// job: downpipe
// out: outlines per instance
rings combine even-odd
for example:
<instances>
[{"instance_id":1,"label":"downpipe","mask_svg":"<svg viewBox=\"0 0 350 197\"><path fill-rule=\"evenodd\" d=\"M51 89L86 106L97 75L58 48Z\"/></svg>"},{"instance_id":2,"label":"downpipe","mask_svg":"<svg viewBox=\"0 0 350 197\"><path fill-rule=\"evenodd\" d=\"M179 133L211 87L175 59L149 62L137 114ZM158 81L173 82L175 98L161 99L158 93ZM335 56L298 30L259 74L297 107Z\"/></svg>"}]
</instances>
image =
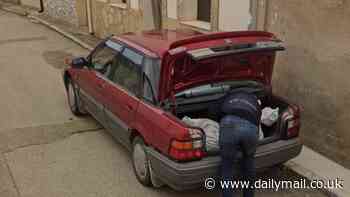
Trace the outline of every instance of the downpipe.
<instances>
[{"instance_id":1,"label":"downpipe","mask_svg":"<svg viewBox=\"0 0 350 197\"><path fill-rule=\"evenodd\" d=\"M40 0L40 10L37 12L42 13L44 12L44 5L43 0Z\"/></svg>"},{"instance_id":2,"label":"downpipe","mask_svg":"<svg viewBox=\"0 0 350 197\"><path fill-rule=\"evenodd\" d=\"M88 26L88 30L90 34L94 34L93 28L92 17L91 4L91 0L86 0L87 10Z\"/></svg>"},{"instance_id":3,"label":"downpipe","mask_svg":"<svg viewBox=\"0 0 350 197\"><path fill-rule=\"evenodd\" d=\"M162 2L159 0L153 0L151 1L152 5L152 11L153 19L155 27L155 29L160 30L162 27L162 13L161 8Z\"/></svg>"}]
</instances>

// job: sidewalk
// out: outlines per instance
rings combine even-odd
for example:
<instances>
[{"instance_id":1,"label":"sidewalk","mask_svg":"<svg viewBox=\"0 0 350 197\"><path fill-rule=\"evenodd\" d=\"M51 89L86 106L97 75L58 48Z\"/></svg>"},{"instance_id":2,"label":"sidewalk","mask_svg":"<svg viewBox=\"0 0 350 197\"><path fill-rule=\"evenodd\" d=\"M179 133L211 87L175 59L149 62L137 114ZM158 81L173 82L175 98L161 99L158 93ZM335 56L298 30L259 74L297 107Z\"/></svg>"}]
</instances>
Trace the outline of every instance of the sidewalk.
<instances>
[{"instance_id":1,"label":"sidewalk","mask_svg":"<svg viewBox=\"0 0 350 197\"><path fill-rule=\"evenodd\" d=\"M305 146L304 147L302 153L296 158L284 164L289 168L301 175L311 180L321 180L325 181L334 180L338 179L343 180L344 186L343 190L339 189L327 191L335 196L340 197L350 197L350 185L349 187L350 179L350 170L349 170L318 153Z\"/></svg>"},{"instance_id":2,"label":"sidewalk","mask_svg":"<svg viewBox=\"0 0 350 197\"><path fill-rule=\"evenodd\" d=\"M27 16L28 14L29 13L33 11L34 13L34 9L32 9L17 5L12 3L4 2L0 0L0 9L17 14L21 16Z\"/></svg>"},{"instance_id":3,"label":"sidewalk","mask_svg":"<svg viewBox=\"0 0 350 197\"><path fill-rule=\"evenodd\" d=\"M38 11L29 7L25 7L18 5L4 2L0 0L0 9L9 12L25 17L27 17L34 22L38 22L50 28L75 42L85 49L92 50L101 39L99 39L94 36L89 34L87 27L78 27L52 18L48 16L44 13L38 13Z\"/></svg>"},{"instance_id":4,"label":"sidewalk","mask_svg":"<svg viewBox=\"0 0 350 197\"><path fill-rule=\"evenodd\" d=\"M51 18L50 17L45 15L45 14L32 13L28 15L29 18L42 24L48 27L61 34L67 38L78 44L82 47L91 51L97 44L100 40L94 36L89 34L86 28L79 28L72 25L61 22Z\"/></svg>"},{"instance_id":5,"label":"sidewalk","mask_svg":"<svg viewBox=\"0 0 350 197\"><path fill-rule=\"evenodd\" d=\"M286 163L285 166L289 168L297 173L302 176L310 180L324 180L324 181L340 179L343 180L344 185L344 189L330 190L328 192L331 196L344 197L350 197L350 170L334 162L319 154L305 146L304 147L302 153L296 158ZM79 28L66 24L60 22L52 19L44 15L40 15L33 11L33 12L23 9L19 6L4 4L0 3L0 9L19 14L23 16L28 16L31 20L37 21L50 28L54 30L75 42L84 48L92 50L94 46L101 40L91 35L83 28Z\"/></svg>"}]
</instances>

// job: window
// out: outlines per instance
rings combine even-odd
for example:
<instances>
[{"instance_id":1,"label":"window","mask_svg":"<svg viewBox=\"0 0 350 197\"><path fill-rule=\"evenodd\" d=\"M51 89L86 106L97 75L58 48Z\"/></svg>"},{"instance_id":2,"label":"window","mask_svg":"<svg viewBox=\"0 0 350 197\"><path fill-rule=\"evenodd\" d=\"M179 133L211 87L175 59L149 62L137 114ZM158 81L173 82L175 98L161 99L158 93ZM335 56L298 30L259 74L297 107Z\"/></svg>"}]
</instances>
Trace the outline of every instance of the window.
<instances>
[{"instance_id":1,"label":"window","mask_svg":"<svg viewBox=\"0 0 350 197\"><path fill-rule=\"evenodd\" d=\"M117 43L110 40L108 40L96 49L91 55L91 67L102 73L106 71L104 70L107 69L108 64L112 62L113 58L122 50L123 46Z\"/></svg>"},{"instance_id":2,"label":"window","mask_svg":"<svg viewBox=\"0 0 350 197\"><path fill-rule=\"evenodd\" d=\"M96 51L92 56L91 59L91 64L93 68L98 69L102 68L105 65L112 60L116 53L115 51L108 47L105 47L101 49Z\"/></svg>"},{"instance_id":3,"label":"window","mask_svg":"<svg viewBox=\"0 0 350 197\"><path fill-rule=\"evenodd\" d=\"M211 0L198 0L198 7L197 16L197 20L201 21L210 22L211 14Z\"/></svg>"},{"instance_id":4,"label":"window","mask_svg":"<svg viewBox=\"0 0 350 197\"><path fill-rule=\"evenodd\" d=\"M206 30L206 31L211 29L211 13L212 1L210 0L182 0L184 1L179 1L178 10L179 17L181 24L187 25L190 26L201 29ZM170 1L172 0L168 0L168 2Z\"/></svg>"},{"instance_id":5,"label":"window","mask_svg":"<svg viewBox=\"0 0 350 197\"><path fill-rule=\"evenodd\" d=\"M113 49L119 52L121 52L123 48L123 47L122 45L111 40L107 40L109 41L106 41L106 46L108 46L108 47Z\"/></svg>"},{"instance_id":6,"label":"window","mask_svg":"<svg viewBox=\"0 0 350 197\"><path fill-rule=\"evenodd\" d=\"M145 100L150 102L153 103L155 102L155 96L154 96L152 87L149 77L146 75L144 75L143 84L143 97Z\"/></svg>"},{"instance_id":7,"label":"window","mask_svg":"<svg viewBox=\"0 0 350 197\"><path fill-rule=\"evenodd\" d=\"M135 52L134 51L127 48L123 51L123 55L127 58L134 63L138 65L141 65L143 60L143 56Z\"/></svg>"},{"instance_id":8,"label":"window","mask_svg":"<svg viewBox=\"0 0 350 197\"><path fill-rule=\"evenodd\" d=\"M144 63L143 70L144 74L143 85L143 95L144 99L153 103L155 102L158 94L159 81L160 75L160 63L161 63L159 59L145 58Z\"/></svg>"},{"instance_id":9,"label":"window","mask_svg":"<svg viewBox=\"0 0 350 197\"><path fill-rule=\"evenodd\" d=\"M127 0L110 0L110 3L121 4L127 4Z\"/></svg>"},{"instance_id":10,"label":"window","mask_svg":"<svg viewBox=\"0 0 350 197\"><path fill-rule=\"evenodd\" d=\"M140 91L141 79L141 66L143 58L144 57L140 55L131 50L126 48L122 53L122 55L117 56L113 62L112 65L112 70L113 70L109 78L114 82L124 88L128 91L136 95L139 95Z\"/></svg>"}]
</instances>

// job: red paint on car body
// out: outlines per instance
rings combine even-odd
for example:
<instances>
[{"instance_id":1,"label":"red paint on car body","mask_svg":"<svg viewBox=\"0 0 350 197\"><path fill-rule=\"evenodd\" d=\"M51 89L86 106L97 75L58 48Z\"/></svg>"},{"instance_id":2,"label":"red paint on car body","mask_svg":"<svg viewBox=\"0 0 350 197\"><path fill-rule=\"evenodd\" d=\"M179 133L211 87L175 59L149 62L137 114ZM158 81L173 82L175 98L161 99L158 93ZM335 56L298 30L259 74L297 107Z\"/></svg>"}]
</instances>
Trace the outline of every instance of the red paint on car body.
<instances>
[{"instance_id":1,"label":"red paint on car body","mask_svg":"<svg viewBox=\"0 0 350 197\"><path fill-rule=\"evenodd\" d=\"M176 61L181 60L190 62L192 61L180 55L172 55L171 50L183 47L187 51L224 45L228 43L238 44L253 43L264 41L272 41L277 39L273 34L266 32L249 31L241 32L227 32L207 34L202 34L198 32L186 30L163 30L161 31L151 31L139 33L129 33L118 36L114 36L112 39L138 51L144 55L153 58L159 58L161 62L160 78L158 90L158 101L160 102L173 97L175 93L192 87L215 82L238 80L254 80L263 83L267 89L272 89L271 84L271 80L275 58L275 51L263 51L251 53L244 53L230 56L209 58L201 61L184 64L177 64ZM181 121L169 112L165 112L162 108L148 103L137 97L129 94L116 85L112 85L110 81L103 81L93 69L77 69L69 68L68 72L74 79L78 76L77 83L83 90L88 91L91 97L99 102L118 118L131 130L137 131L144 139L146 143L165 155L169 155L169 150L172 140L178 140L182 141L191 140L189 133L189 128Z\"/></svg>"}]
</instances>

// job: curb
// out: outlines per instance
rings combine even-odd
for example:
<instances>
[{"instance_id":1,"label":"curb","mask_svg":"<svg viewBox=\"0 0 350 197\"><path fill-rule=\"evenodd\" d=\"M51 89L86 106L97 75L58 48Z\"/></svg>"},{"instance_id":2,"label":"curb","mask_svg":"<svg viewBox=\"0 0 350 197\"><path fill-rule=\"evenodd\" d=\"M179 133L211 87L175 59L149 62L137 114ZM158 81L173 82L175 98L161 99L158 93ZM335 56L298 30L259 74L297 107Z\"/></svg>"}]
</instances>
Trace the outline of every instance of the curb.
<instances>
[{"instance_id":1,"label":"curb","mask_svg":"<svg viewBox=\"0 0 350 197\"><path fill-rule=\"evenodd\" d=\"M36 21L59 33L65 37L71 40L79 45L84 48L91 51L92 50L95 48L92 46L91 46L80 39L76 37L70 33L60 28L55 25L48 22L33 14L32 14L19 6L20 5L7 6L6 4L2 4L0 1L0 9L17 15L27 17Z\"/></svg>"},{"instance_id":2,"label":"curb","mask_svg":"<svg viewBox=\"0 0 350 197\"><path fill-rule=\"evenodd\" d=\"M12 13L22 16L27 16L28 18L33 19L37 21L43 25L55 31L86 49L91 51L95 48L82 40L78 38L72 34L60 28L55 25L40 18L32 14L29 14L27 11L13 8L4 6L3 7L0 3L0 9ZM312 171L292 161L290 161L286 163L285 162L284 166L295 172L299 175L309 180L325 180L325 178L321 177ZM350 196L346 192L342 190L320 189L320 190L325 192L326 193L331 197L346 197Z\"/></svg>"},{"instance_id":3,"label":"curb","mask_svg":"<svg viewBox=\"0 0 350 197\"><path fill-rule=\"evenodd\" d=\"M309 180L322 180L326 181L327 179L318 175L312 171L292 161L290 161L286 163L285 162L284 166L290 169L299 175ZM348 197L349 195L344 192L345 191L339 189L335 190L329 189L318 189L326 193L328 196L333 197Z\"/></svg>"},{"instance_id":4,"label":"curb","mask_svg":"<svg viewBox=\"0 0 350 197\"><path fill-rule=\"evenodd\" d=\"M91 51L92 50L95 48L91 46L80 39L76 37L70 33L56 26L55 25L48 22L34 15L28 15L28 18L33 19L44 25L53 30L59 33L65 37L71 40L79 45L84 48Z\"/></svg>"},{"instance_id":5,"label":"curb","mask_svg":"<svg viewBox=\"0 0 350 197\"><path fill-rule=\"evenodd\" d=\"M0 9L8 12L22 16L28 16L29 13L26 11L21 9L17 9L6 6L4 6L0 4Z\"/></svg>"}]
</instances>

